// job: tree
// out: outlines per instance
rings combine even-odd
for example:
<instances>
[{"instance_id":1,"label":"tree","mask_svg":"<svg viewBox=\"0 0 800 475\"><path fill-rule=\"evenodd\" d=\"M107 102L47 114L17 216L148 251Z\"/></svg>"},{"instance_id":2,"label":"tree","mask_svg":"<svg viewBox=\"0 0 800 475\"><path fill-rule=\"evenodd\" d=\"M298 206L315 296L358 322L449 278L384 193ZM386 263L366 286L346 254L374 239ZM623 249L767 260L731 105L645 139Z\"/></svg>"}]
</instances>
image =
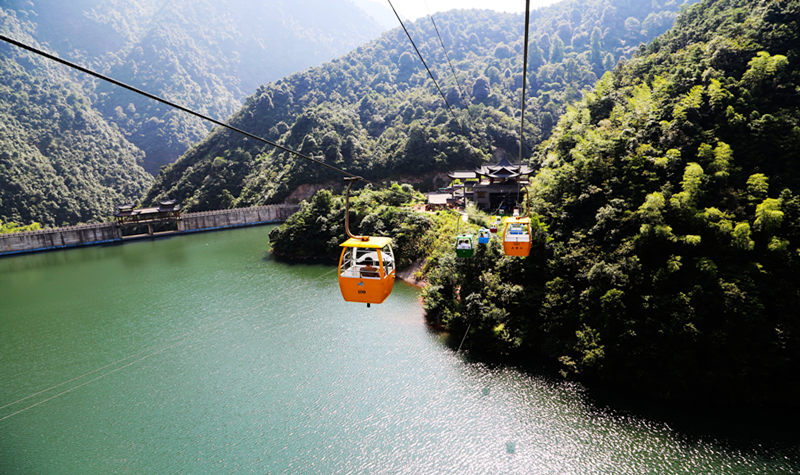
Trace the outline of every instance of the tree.
<instances>
[{"instance_id":1,"label":"tree","mask_svg":"<svg viewBox=\"0 0 800 475\"><path fill-rule=\"evenodd\" d=\"M398 62L400 77L406 78L411 75L414 71L415 67L415 60L411 54L407 50L400 55Z\"/></svg>"},{"instance_id":2,"label":"tree","mask_svg":"<svg viewBox=\"0 0 800 475\"><path fill-rule=\"evenodd\" d=\"M36 222L26 225L21 225L17 223L13 222L4 222L0 219L0 234L6 234L24 232L30 231L34 231L42 229L41 224Z\"/></svg>"},{"instance_id":3,"label":"tree","mask_svg":"<svg viewBox=\"0 0 800 475\"><path fill-rule=\"evenodd\" d=\"M494 52L494 57L500 59L505 59L511 57L513 53L511 49L505 43L500 43L495 47Z\"/></svg>"},{"instance_id":4,"label":"tree","mask_svg":"<svg viewBox=\"0 0 800 475\"><path fill-rule=\"evenodd\" d=\"M599 27L595 27L592 32L591 37L590 61L594 72L599 75L600 71L604 70L603 65L602 36L602 34Z\"/></svg>"},{"instance_id":5,"label":"tree","mask_svg":"<svg viewBox=\"0 0 800 475\"><path fill-rule=\"evenodd\" d=\"M484 102L488 98L490 90L488 78L484 77L478 77L473 84L472 91L472 96L476 101L480 102Z\"/></svg>"},{"instance_id":6,"label":"tree","mask_svg":"<svg viewBox=\"0 0 800 475\"><path fill-rule=\"evenodd\" d=\"M560 37L556 36L551 43L549 58L549 63L557 63L561 62L564 58L564 43Z\"/></svg>"},{"instance_id":7,"label":"tree","mask_svg":"<svg viewBox=\"0 0 800 475\"><path fill-rule=\"evenodd\" d=\"M771 55L765 51L760 51L748 64L748 68L742 77L742 83L749 87L751 92L764 91L779 87L784 81L780 78L789 65L788 58L783 55Z\"/></svg>"}]
</instances>

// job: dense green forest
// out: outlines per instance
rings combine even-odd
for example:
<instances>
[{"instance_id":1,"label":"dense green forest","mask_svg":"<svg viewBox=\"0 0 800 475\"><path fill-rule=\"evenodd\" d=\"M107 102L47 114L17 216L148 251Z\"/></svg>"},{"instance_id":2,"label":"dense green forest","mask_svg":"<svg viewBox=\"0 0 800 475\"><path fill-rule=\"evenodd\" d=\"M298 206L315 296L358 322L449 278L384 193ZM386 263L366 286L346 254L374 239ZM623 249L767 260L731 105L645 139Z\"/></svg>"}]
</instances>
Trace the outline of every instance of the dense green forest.
<instances>
[{"instance_id":1,"label":"dense green forest","mask_svg":"<svg viewBox=\"0 0 800 475\"><path fill-rule=\"evenodd\" d=\"M796 159L800 144L800 1L706 0L682 13L675 27L604 76L590 93L568 110L555 127L552 136L534 150L532 164L541 168L531 183L528 207L534 219L534 252L526 259L504 257L498 241L479 247L473 259L457 259L453 250L443 253L426 249L428 286L423 292L428 319L460 335L469 327L468 347L473 352L509 356L515 361L547 362L567 377L657 399L707 404L796 405L800 394L800 322L795 311L800 305L800 291L792 276L800 273L800 181ZM285 229L272 235L279 240L290 235ZM314 223L314 214L303 217L306 223Z\"/></svg>"},{"instance_id":2,"label":"dense green forest","mask_svg":"<svg viewBox=\"0 0 800 475\"><path fill-rule=\"evenodd\" d=\"M452 118L401 29L397 29L341 58L259 88L232 120L237 126L374 179L429 176L456 167L470 167L490 160L493 154L516 150L522 77L522 42L523 16L485 11L459 11L437 14L437 24L460 80L457 84L449 73L445 57L429 19L419 20L409 26L413 37L438 77L457 116ZM531 18L529 118L526 130L526 154L549 134L568 102L579 99L583 91L594 85L601 74L632 53L641 42L647 42L671 26L681 2L671 1L584 0L567 2L534 11ZM303 184L329 182L338 178L330 172L226 131L216 131L161 173L144 201L153 202L166 196L180 200L189 209L197 210L280 202Z\"/></svg>"},{"instance_id":3,"label":"dense green forest","mask_svg":"<svg viewBox=\"0 0 800 475\"><path fill-rule=\"evenodd\" d=\"M564 374L662 398L696 400L708 403L796 403L800 388L797 369L800 358L800 293L794 277L800 270L800 176L796 159L800 144L800 1L706 0L681 16L675 28L603 78L592 93L565 114L549 140L537 149L534 162L543 166L531 188L531 210L542 219L535 255L523 261L484 255L472 262L443 261L431 274L425 302L430 316L457 330L471 323L476 339L488 341L487 348L558 361Z\"/></svg>"},{"instance_id":4,"label":"dense green forest","mask_svg":"<svg viewBox=\"0 0 800 475\"><path fill-rule=\"evenodd\" d=\"M218 2L173 0L166 2L150 0L122 1L79 0L74 2L11 0L0 4L0 32L222 119L240 108L242 99L258 85L331 58L379 35L379 28L357 8L344 2L334 10L330 2L319 0L255 3L236 0ZM150 100L34 57L8 45L0 45L0 145L0 219L51 226L107 219L119 204L138 201L153 180L141 167L154 173L208 133L208 125L186 114L163 107Z\"/></svg>"},{"instance_id":5,"label":"dense green forest","mask_svg":"<svg viewBox=\"0 0 800 475\"><path fill-rule=\"evenodd\" d=\"M96 69L110 76L193 108L216 118L225 119L241 107L241 101L260 85L336 57L378 36L382 28L352 3L321 0L253 2L248 0L138 0L130 1L83 0L66 2L54 0L9 0L0 9L31 23L31 35L60 55ZM209 132L210 126L200 120L109 84L92 81L76 75L97 108L107 120L115 122L130 141L144 152L144 167L154 175L162 165L170 163Z\"/></svg>"},{"instance_id":6,"label":"dense green forest","mask_svg":"<svg viewBox=\"0 0 800 475\"><path fill-rule=\"evenodd\" d=\"M142 153L126 140L117 127L107 122L93 107L80 86L62 68L47 61L21 54L16 48L3 44L0 48L0 167L0 220L27 223L37 222L50 226L98 220L111 214L116 205L138 199L151 183L152 177L141 168ZM0 23L5 31L32 44L37 44L30 35L31 25L0 9Z\"/></svg>"}]
</instances>

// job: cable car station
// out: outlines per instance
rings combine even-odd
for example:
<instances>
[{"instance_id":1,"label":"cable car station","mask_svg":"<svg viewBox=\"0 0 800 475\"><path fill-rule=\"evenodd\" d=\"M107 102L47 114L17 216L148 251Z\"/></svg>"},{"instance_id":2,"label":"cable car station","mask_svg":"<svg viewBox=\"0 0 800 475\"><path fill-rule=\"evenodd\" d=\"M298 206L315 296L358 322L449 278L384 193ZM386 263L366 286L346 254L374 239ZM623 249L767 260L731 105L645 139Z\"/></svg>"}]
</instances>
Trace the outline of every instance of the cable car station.
<instances>
[{"instance_id":1,"label":"cable car station","mask_svg":"<svg viewBox=\"0 0 800 475\"><path fill-rule=\"evenodd\" d=\"M447 174L451 180L461 180L464 184L464 195L473 202L480 209L487 211L503 208L510 211L518 201L518 193L521 188L524 195L532 170L529 166L510 163L507 158L503 158L494 165L485 165L472 171L454 171Z\"/></svg>"}]
</instances>

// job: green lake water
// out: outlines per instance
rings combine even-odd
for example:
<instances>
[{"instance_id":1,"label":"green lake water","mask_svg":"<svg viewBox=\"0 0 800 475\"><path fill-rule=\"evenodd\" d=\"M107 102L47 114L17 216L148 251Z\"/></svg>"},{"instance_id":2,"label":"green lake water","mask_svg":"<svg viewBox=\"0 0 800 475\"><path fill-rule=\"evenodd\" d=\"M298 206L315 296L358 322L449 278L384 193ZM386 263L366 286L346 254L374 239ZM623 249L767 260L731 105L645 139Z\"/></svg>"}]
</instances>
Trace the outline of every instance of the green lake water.
<instances>
[{"instance_id":1,"label":"green lake water","mask_svg":"<svg viewBox=\"0 0 800 475\"><path fill-rule=\"evenodd\" d=\"M762 442L732 443L717 437L685 434L662 422L592 404L581 386L464 360L425 326L417 289L399 282L385 303L370 307L342 302L332 267L292 266L275 262L266 254L268 226L0 259L0 473L435 473L787 473L800 471L800 452L794 444Z\"/></svg>"}]
</instances>

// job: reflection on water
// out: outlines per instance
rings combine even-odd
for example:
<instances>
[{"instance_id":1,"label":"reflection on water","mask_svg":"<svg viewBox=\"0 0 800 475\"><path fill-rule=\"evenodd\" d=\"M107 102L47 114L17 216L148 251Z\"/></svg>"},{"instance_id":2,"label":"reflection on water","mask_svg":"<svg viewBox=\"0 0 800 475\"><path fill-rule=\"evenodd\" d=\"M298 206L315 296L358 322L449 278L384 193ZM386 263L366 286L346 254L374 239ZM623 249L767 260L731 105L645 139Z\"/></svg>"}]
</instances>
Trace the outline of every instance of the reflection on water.
<instances>
[{"instance_id":1,"label":"reflection on water","mask_svg":"<svg viewBox=\"0 0 800 475\"><path fill-rule=\"evenodd\" d=\"M264 245L268 228L261 227L102 247L0 259L0 473L105 472L260 472L542 473L789 472L800 470L797 447L749 446L734 448L710 438L682 436L665 424L590 405L581 386L529 375L513 369L465 361L425 328L416 289L399 283L386 303L368 308L340 301L334 270L319 266L289 266L265 258Z\"/></svg>"}]
</instances>

